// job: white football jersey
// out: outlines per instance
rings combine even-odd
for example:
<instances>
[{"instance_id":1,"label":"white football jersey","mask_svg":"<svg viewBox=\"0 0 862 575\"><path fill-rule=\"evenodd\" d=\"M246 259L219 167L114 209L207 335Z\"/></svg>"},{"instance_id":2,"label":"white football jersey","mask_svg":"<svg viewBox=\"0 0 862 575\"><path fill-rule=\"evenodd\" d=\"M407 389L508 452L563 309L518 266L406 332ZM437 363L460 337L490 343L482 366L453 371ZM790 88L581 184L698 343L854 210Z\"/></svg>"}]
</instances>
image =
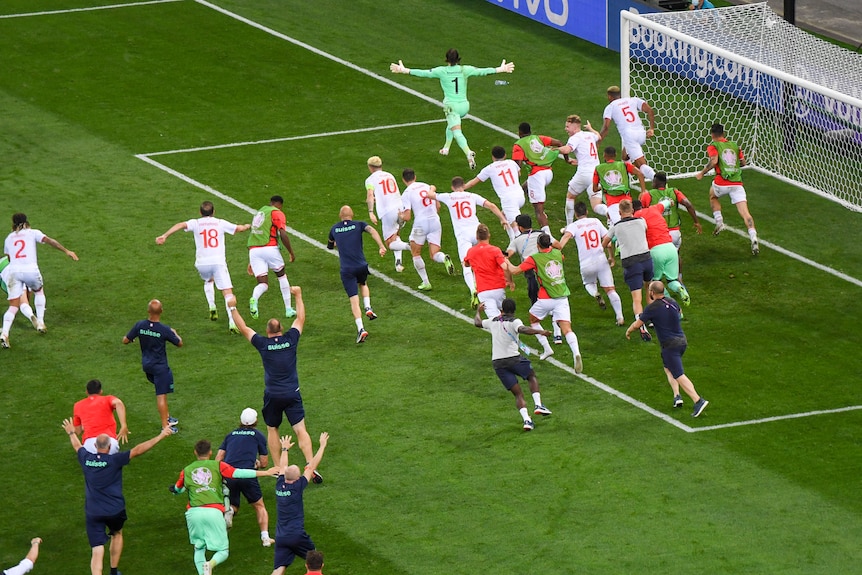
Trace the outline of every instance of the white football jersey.
<instances>
[{"instance_id":1,"label":"white football jersey","mask_svg":"<svg viewBox=\"0 0 862 575\"><path fill-rule=\"evenodd\" d=\"M576 243L579 259L582 264L598 257L605 257L602 245L602 240L609 232L602 223L596 218L582 218L577 220L565 227L564 231L572 235Z\"/></svg>"},{"instance_id":2,"label":"white football jersey","mask_svg":"<svg viewBox=\"0 0 862 575\"><path fill-rule=\"evenodd\" d=\"M579 131L569 138L567 144L572 147L578 163L578 171L584 171L591 174L600 162L597 149L598 137L590 131Z\"/></svg>"},{"instance_id":3,"label":"white football jersey","mask_svg":"<svg viewBox=\"0 0 862 575\"><path fill-rule=\"evenodd\" d=\"M8 266L10 273L15 272L39 272L37 260L37 244L42 242L45 235L41 231L30 228L25 228L9 234L4 243L4 252L9 256L10 262Z\"/></svg>"},{"instance_id":4,"label":"white football jersey","mask_svg":"<svg viewBox=\"0 0 862 575\"><path fill-rule=\"evenodd\" d=\"M438 217L438 203L434 200L428 198L427 194L430 188L428 184L420 182L412 182L404 191L401 198L402 202L402 208L406 210L411 210L415 220L433 219Z\"/></svg>"},{"instance_id":5,"label":"white football jersey","mask_svg":"<svg viewBox=\"0 0 862 575\"><path fill-rule=\"evenodd\" d=\"M375 201L375 206L377 217L382 218L384 214L394 211L397 212L402 206L401 197L397 183L394 177L388 172L381 170L373 173L365 180L366 190L373 190Z\"/></svg>"},{"instance_id":6,"label":"white football jersey","mask_svg":"<svg viewBox=\"0 0 862 575\"><path fill-rule=\"evenodd\" d=\"M486 199L477 194L465 191L445 193L436 195L438 200L449 208L452 224L456 237L460 237L466 240L471 241L475 239L476 229L480 223L476 213L477 209L477 205L484 205Z\"/></svg>"},{"instance_id":7,"label":"white football jersey","mask_svg":"<svg viewBox=\"0 0 862 575\"><path fill-rule=\"evenodd\" d=\"M210 216L186 221L186 231L194 234L196 249L196 265L217 264L226 265L225 252L225 233L233 235L236 231L237 225L221 219Z\"/></svg>"},{"instance_id":8,"label":"white football jersey","mask_svg":"<svg viewBox=\"0 0 862 575\"><path fill-rule=\"evenodd\" d=\"M606 107L603 114L603 119L612 119L616 125L620 134L623 139L636 136L644 133L645 129L639 115L645 100L635 97L628 98L620 98L609 103Z\"/></svg>"},{"instance_id":9,"label":"white football jersey","mask_svg":"<svg viewBox=\"0 0 862 575\"><path fill-rule=\"evenodd\" d=\"M519 181L520 169L517 163L509 159L496 161L483 168L476 177L483 182L490 179L494 190L501 200L508 199L524 199L524 193Z\"/></svg>"}]
</instances>

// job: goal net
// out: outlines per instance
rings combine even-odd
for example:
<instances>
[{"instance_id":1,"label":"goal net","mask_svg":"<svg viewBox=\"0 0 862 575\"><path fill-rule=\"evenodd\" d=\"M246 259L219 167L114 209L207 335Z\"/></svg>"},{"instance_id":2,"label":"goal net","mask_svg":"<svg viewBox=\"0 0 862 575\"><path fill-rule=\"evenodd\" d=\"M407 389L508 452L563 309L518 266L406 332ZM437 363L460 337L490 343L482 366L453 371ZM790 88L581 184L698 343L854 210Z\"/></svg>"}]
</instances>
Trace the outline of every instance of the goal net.
<instances>
[{"instance_id":1,"label":"goal net","mask_svg":"<svg viewBox=\"0 0 862 575\"><path fill-rule=\"evenodd\" d=\"M647 160L652 167L680 177L691 176L705 165L710 124L723 123L729 138L741 145L752 168L816 193L856 211L862 211L862 56L817 38L792 25L773 12L765 3L713 9L640 15L626 11L621 12L622 95L644 98L656 110L657 126L655 136L646 143Z\"/></svg>"}]
</instances>

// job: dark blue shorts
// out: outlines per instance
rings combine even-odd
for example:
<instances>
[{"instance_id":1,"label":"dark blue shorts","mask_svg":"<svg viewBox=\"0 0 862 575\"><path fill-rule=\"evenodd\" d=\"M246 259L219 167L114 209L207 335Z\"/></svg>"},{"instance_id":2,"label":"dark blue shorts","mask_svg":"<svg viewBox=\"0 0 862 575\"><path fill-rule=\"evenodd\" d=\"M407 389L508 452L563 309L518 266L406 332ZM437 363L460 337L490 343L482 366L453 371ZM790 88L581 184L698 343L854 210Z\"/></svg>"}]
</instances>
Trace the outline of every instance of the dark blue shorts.
<instances>
[{"instance_id":1,"label":"dark blue shorts","mask_svg":"<svg viewBox=\"0 0 862 575\"><path fill-rule=\"evenodd\" d=\"M152 371L145 371L148 381L154 384L155 392L156 395L163 395L174 392L174 380L172 372L170 368L164 368Z\"/></svg>"},{"instance_id":2,"label":"dark blue shorts","mask_svg":"<svg viewBox=\"0 0 862 575\"><path fill-rule=\"evenodd\" d=\"M124 510L113 516L94 516L86 515L86 530L90 546L95 547L103 545L108 542L109 537L122 530L123 526L127 519L125 508Z\"/></svg>"},{"instance_id":3,"label":"dark blue shorts","mask_svg":"<svg viewBox=\"0 0 862 575\"><path fill-rule=\"evenodd\" d=\"M643 261L634 263L624 269L624 280L632 292L643 289L644 282L648 282L652 281L653 273L653 263L651 258Z\"/></svg>"},{"instance_id":4,"label":"dark blue shorts","mask_svg":"<svg viewBox=\"0 0 862 575\"><path fill-rule=\"evenodd\" d=\"M684 346L679 346L664 348L661 351L662 358L664 367L668 369L673 377L677 378L683 375L684 371L682 362L682 358L687 346L683 345Z\"/></svg>"},{"instance_id":5,"label":"dark blue shorts","mask_svg":"<svg viewBox=\"0 0 862 575\"><path fill-rule=\"evenodd\" d=\"M257 478L240 479L230 478L224 478L224 481L229 490L229 501L231 506L239 509L240 503L240 495L244 495L249 504L254 504L262 498L262 492Z\"/></svg>"},{"instance_id":6,"label":"dark blue shorts","mask_svg":"<svg viewBox=\"0 0 862 575\"><path fill-rule=\"evenodd\" d=\"M275 540L274 569L289 566L294 560L297 555L304 559L309 551L315 550L315 546L308 534L303 531L301 534L292 535L280 537L276 536Z\"/></svg>"},{"instance_id":7,"label":"dark blue shorts","mask_svg":"<svg viewBox=\"0 0 862 575\"><path fill-rule=\"evenodd\" d=\"M271 397L265 394L262 412L263 419L267 426L277 428L281 425L283 416L286 416L291 426L296 425L304 419L305 415L302 400L299 394L293 397L281 398L283 397Z\"/></svg>"},{"instance_id":8,"label":"dark blue shorts","mask_svg":"<svg viewBox=\"0 0 862 575\"><path fill-rule=\"evenodd\" d=\"M342 268L340 274L343 285L348 297L358 296L358 285L365 285L369 273L367 265L366 266L355 268Z\"/></svg>"},{"instance_id":9,"label":"dark blue shorts","mask_svg":"<svg viewBox=\"0 0 862 575\"><path fill-rule=\"evenodd\" d=\"M496 373L504 386L507 390L511 390L518 382L517 377L519 376L526 381L534 372L530 360L520 355L515 357L496 360L491 361Z\"/></svg>"}]
</instances>

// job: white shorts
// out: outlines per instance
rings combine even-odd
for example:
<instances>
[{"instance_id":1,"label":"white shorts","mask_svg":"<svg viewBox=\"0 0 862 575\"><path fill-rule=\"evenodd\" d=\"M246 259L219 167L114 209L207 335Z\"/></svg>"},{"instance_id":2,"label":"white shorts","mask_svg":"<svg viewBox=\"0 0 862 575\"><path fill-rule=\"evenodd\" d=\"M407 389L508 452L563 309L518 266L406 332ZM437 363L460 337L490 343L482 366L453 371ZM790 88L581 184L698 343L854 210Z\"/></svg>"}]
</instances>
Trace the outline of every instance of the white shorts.
<instances>
[{"instance_id":1,"label":"white shorts","mask_svg":"<svg viewBox=\"0 0 862 575\"><path fill-rule=\"evenodd\" d=\"M732 205L747 200L745 189L742 185L735 185L725 186L719 185L713 182L712 186L713 194L717 199L729 194Z\"/></svg>"},{"instance_id":2,"label":"white shorts","mask_svg":"<svg viewBox=\"0 0 862 575\"><path fill-rule=\"evenodd\" d=\"M426 218L421 220L415 220L408 240L414 242L419 245L423 245L427 242L437 246L441 246L442 226L439 218Z\"/></svg>"},{"instance_id":3,"label":"white shorts","mask_svg":"<svg viewBox=\"0 0 862 575\"><path fill-rule=\"evenodd\" d=\"M195 266L202 280L206 282L214 280L216 288L220 290L228 289L232 289L232 281L226 264L201 264Z\"/></svg>"},{"instance_id":4,"label":"white shorts","mask_svg":"<svg viewBox=\"0 0 862 575\"><path fill-rule=\"evenodd\" d=\"M398 218L398 213L397 209L392 211L388 212L379 217L382 231L382 237L384 241L397 234L400 228Z\"/></svg>"},{"instance_id":5,"label":"white shorts","mask_svg":"<svg viewBox=\"0 0 862 575\"><path fill-rule=\"evenodd\" d=\"M461 236L456 236L459 258L462 264L463 264L465 258L468 250L475 245L478 241L475 237L469 238Z\"/></svg>"},{"instance_id":6,"label":"white shorts","mask_svg":"<svg viewBox=\"0 0 862 575\"><path fill-rule=\"evenodd\" d=\"M527 177L527 185L529 197L531 203L544 203L546 200L546 188L551 182L553 178L553 173L551 169L545 169Z\"/></svg>"},{"instance_id":7,"label":"white shorts","mask_svg":"<svg viewBox=\"0 0 862 575\"><path fill-rule=\"evenodd\" d=\"M34 563L30 559L24 558L19 563L19 564L3 571L4 575L24 575L29 572L33 569Z\"/></svg>"},{"instance_id":8,"label":"white shorts","mask_svg":"<svg viewBox=\"0 0 862 575\"><path fill-rule=\"evenodd\" d=\"M572 196L576 196L585 191L587 191L590 198L593 196L593 172L587 173L588 170L583 170L579 168L571 179L568 184L568 191Z\"/></svg>"},{"instance_id":9,"label":"white shorts","mask_svg":"<svg viewBox=\"0 0 862 575\"><path fill-rule=\"evenodd\" d=\"M614 287L614 280L611 268L607 260L603 257L594 257L588 261L580 263L580 269L582 280L584 285L597 283L601 288Z\"/></svg>"},{"instance_id":10,"label":"white shorts","mask_svg":"<svg viewBox=\"0 0 862 575\"><path fill-rule=\"evenodd\" d=\"M619 203L615 204L609 205L607 211L607 216L609 221L613 224L617 223L621 218L619 210Z\"/></svg>"},{"instance_id":11,"label":"white shorts","mask_svg":"<svg viewBox=\"0 0 862 575\"><path fill-rule=\"evenodd\" d=\"M91 437L86 439L83 443L83 447L90 453L95 454L97 453L96 446L96 437ZM115 438L109 438L111 446L109 450L109 454L114 454L119 452L119 441Z\"/></svg>"},{"instance_id":12,"label":"white shorts","mask_svg":"<svg viewBox=\"0 0 862 575\"><path fill-rule=\"evenodd\" d=\"M479 302L485 304L485 311L486 315L489 319L493 319L497 317L501 314L501 308L503 299L505 299L505 289L502 288L482 291L477 294Z\"/></svg>"},{"instance_id":13,"label":"white shorts","mask_svg":"<svg viewBox=\"0 0 862 575\"><path fill-rule=\"evenodd\" d=\"M263 246L249 249L249 262L255 277L266 275L270 269L277 271L284 268L284 260L281 254L278 246Z\"/></svg>"},{"instance_id":14,"label":"white shorts","mask_svg":"<svg viewBox=\"0 0 862 575\"><path fill-rule=\"evenodd\" d=\"M672 239L672 241L676 249L679 250L681 246L681 229L670 229L669 233Z\"/></svg>"},{"instance_id":15,"label":"white shorts","mask_svg":"<svg viewBox=\"0 0 862 575\"><path fill-rule=\"evenodd\" d=\"M569 322L571 321L569 302L567 297L547 299L538 298L528 312L541 321L550 314L554 322L564 321Z\"/></svg>"},{"instance_id":16,"label":"white shorts","mask_svg":"<svg viewBox=\"0 0 862 575\"><path fill-rule=\"evenodd\" d=\"M505 216L508 222L513 222L520 213L520 208L525 204L525 198L523 194L519 196L509 196L501 198L501 210Z\"/></svg>"},{"instance_id":17,"label":"white shorts","mask_svg":"<svg viewBox=\"0 0 862 575\"><path fill-rule=\"evenodd\" d=\"M33 292L37 292L42 289L43 285L42 275L39 271L32 272L28 271L25 272L14 272L10 273L7 280L8 296L8 301L18 300L24 292L24 289L27 288Z\"/></svg>"},{"instance_id":18,"label":"white shorts","mask_svg":"<svg viewBox=\"0 0 862 575\"><path fill-rule=\"evenodd\" d=\"M622 145L628 155L629 161L633 162L639 158L644 157L643 146L646 140L646 131L633 134L621 134Z\"/></svg>"}]
</instances>

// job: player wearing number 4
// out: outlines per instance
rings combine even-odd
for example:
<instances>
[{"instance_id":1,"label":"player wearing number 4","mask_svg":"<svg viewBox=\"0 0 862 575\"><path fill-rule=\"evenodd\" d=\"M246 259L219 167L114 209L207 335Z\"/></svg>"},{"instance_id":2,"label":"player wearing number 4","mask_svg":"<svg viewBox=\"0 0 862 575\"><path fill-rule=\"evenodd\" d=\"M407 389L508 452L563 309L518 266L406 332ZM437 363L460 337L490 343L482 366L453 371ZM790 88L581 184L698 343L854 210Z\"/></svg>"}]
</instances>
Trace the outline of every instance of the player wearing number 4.
<instances>
[{"instance_id":1,"label":"player wearing number 4","mask_svg":"<svg viewBox=\"0 0 862 575\"><path fill-rule=\"evenodd\" d=\"M215 301L215 288L219 289L225 299L226 310L228 296L232 294L232 283L225 258L225 233L232 234L246 231L252 226L248 224L238 225L214 217L214 204L205 200L200 207L201 218L180 222L174 225L155 240L158 245L163 245L168 237L180 230L193 233L196 247L196 257L195 266L204 282L204 292L209 308L209 314L212 321L218 321L218 313ZM228 311L229 333L240 333Z\"/></svg>"},{"instance_id":2,"label":"player wearing number 4","mask_svg":"<svg viewBox=\"0 0 862 575\"><path fill-rule=\"evenodd\" d=\"M561 154L566 155L574 153L576 158L567 160L569 163L577 166L577 170L568 184L567 194L565 206L565 216L567 225L571 224L575 217L575 201L578 195L587 190L589 198L593 196L593 176L596 166L600 163L597 152L597 145L602 139L601 134L590 126L589 120L584 124L585 132L582 128L582 119L576 115L571 115L566 118L565 129L569 137L566 144L558 149Z\"/></svg>"},{"instance_id":3,"label":"player wearing number 4","mask_svg":"<svg viewBox=\"0 0 862 575\"><path fill-rule=\"evenodd\" d=\"M460 55L456 49L449 49L446 54L447 65L427 70L410 69L405 67L401 60L396 63L390 64L390 72L398 74L407 74L418 77L439 79L444 94L443 107L447 122L445 145L438 151L443 155L448 155L453 138L466 155L470 169L476 169L475 154L470 148L462 132L462 118L468 114L470 106L467 97L467 81L470 76L484 76L497 73L512 73L514 69L514 63L503 61L499 67L478 68L460 65Z\"/></svg>"},{"instance_id":4,"label":"player wearing number 4","mask_svg":"<svg viewBox=\"0 0 862 575\"><path fill-rule=\"evenodd\" d=\"M505 216L495 204L474 193L464 191L464 181L462 177L456 176L451 183L452 192L438 194L434 191L429 190L427 194L430 199L436 199L449 208L451 220L457 243L464 281L471 293L471 304L474 308L479 305L475 279L472 269L463 263L469 249L477 243L476 233L480 223L476 213L478 205L487 208L498 218L504 228L509 227Z\"/></svg>"},{"instance_id":5,"label":"player wearing number 4","mask_svg":"<svg viewBox=\"0 0 862 575\"><path fill-rule=\"evenodd\" d=\"M483 168L476 177L465 183L464 190L468 190L477 184L490 179L494 190L500 199L502 211L509 222L508 234L511 243L516 236L516 219L520 213L520 208L525 204L525 196L524 191L519 182L520 168L516 162L506 158L506 150L501 146L496 146L491 149L494 162Z\"/></svg>"},{"instance_id":6,"label":"player wearing number 4","mask_svg":"<svg viewBox=\"0 0 862 575\"><path fill-rule=\"evenodd\" d=\"M607 136L611 120L615 123L620 134L624 153L622 159L630 159L634 165L641 171L647 180L651 180L655 172L646 162L642 146L645 144L647 138L653 137L655 129L655 113L649 104L641 98L633 97L622 98L619 86L612 86L607 89L607 97L609 102L603 113L603 124L600 134L602 139ZM649 129L645 129L639 115L640 110L646 113L649 121Z\"/></svg>"},{"instance_id":7,"label":"player wearing number 4","mask_svg":"<svg viewBox=\"0 0 862 575\"><path fill-rule=\"evenodd\" d=\"M748 209L746 193L742 183L742 168L746 163L743 153L737 144L726 139L724 126L720 124L713 124L710 130L712 142L706 149L710 160L703 169L695 175L699 181L710 169L715 168L715 177L710 189L709 199L715 221L714 235L718 235L726 227L723 220L719 198L728 195L746 224L750 238L752 255L759 255L759 246L757 234L752 217Z\"/></svg>"},{"instance_id":8,"label":"player wearing number 4","mask_svg":"<svg viewBox=\"0 0 862 575\"><path fill-rule=\"evenodd\" d=\"M395 271L401 273L404 269L401 256L403 250L410 249L410 245L402 241L398 235L399 230L403 222L398 215L402 209L402 201L396 180L392 174L382 170L382 159L378 156L371 156L366 163L371 174L365 181L367 194L366 200L369 218L374 225L380 224L384 241L387 247L392 250L395 257ZM376 207L377 217L374 213Z\"/></svg>"},{"instance_id":9,"label":"player wearing number 4","mask_svg":"<svg viewBox=\"0 0 862 575\"><path fill-rule=\"evenodd\" d=\"M417 182L414 170L407 168L402 171L402 180L406 186L402 198L402 209L400 216L403 221L409 221L412 217L414 221L409 238L414 267L423 282L417 288L422 291L427 291L432 289L421 253L422 247L427 241L431 258L434 262L444 264L449 275L454 275L455 271L451 258L440 250L442 231L440 219L438 213L440 203L428 197L428 191L435 191L436 187L421 182Z\"/></svg>"}]
</instances>

